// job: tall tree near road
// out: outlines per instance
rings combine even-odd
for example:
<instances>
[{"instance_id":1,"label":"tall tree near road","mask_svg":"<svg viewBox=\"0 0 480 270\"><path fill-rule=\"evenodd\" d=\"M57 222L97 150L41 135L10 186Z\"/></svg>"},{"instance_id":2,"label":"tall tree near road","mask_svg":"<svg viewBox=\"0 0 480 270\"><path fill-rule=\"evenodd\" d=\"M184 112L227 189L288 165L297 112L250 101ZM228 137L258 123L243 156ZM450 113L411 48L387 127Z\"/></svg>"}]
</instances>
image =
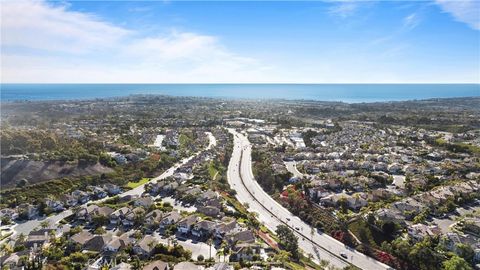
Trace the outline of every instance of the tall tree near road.
<instances>
[{"instance_id":1,"label":"tall tree near road","mask_svg":"<svg viewBox=\"0 0 480 270\"><path fill-rule=\"evenodd\" d=\"M280 241L280 245L287 251L292 255L292 258L297 259L299 258L298 243L298 237L294 235L293 231L288 227L285 225L279 225L278 227L277 225L276 233Z\"/></svg>"}]
</instances>

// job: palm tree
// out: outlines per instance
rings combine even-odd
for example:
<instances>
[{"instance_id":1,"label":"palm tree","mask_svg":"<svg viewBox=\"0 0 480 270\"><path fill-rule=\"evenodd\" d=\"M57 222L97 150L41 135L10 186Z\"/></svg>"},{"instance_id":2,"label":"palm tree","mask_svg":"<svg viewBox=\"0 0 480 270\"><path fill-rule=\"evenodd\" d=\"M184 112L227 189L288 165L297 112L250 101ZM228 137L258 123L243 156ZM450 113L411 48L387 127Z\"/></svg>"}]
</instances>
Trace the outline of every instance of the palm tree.
<instances>
[{"instance_id":1,"label":"palm tree","mask_svg":"<svg viewBox=\"0 0 480 270\"><path fill-rule=\"evenodd\" d=\"M133 270L140 270L141 268L141 263L138 257L136 255L133 260L132 267Z\"/></svg>"},{"instance_id":2,"label":"palm tree","mask_svg":"<svg viewBox=\"0 0 480 270\"><path fill-rule=\"evenodd\" d=\"M220 257L225 253L223 253L223 249L218 249L216 253L216 258L217 256L219 261L220 261ZM225 258L224 256L224 260L225 262Z\"/></svg>"},{"instance_id":3,"label":"palm tree","mask_svg":"<svg viewBox=\"0 0 480 270\"><path fill-rule=\"evenodd\" d=\"M40 225L41 228L44 229L48 228L50 226L50 222L47 220L45 220L41 222Z\"/></svg>"},{"instance_id":4,"label":"palm tree","mask_svg":"<svg viewBox=\"0 0 480 270\"><path fill-rule=\"evenodd\" d=\"M20 233L19 237L18 235L18 241L21 243L25 242L26 238L26 237L23 233Z\"/></svg>"},{"instance_id":5,"label":"palm tree","mask_svg":"<svg viewBox=\"0 0 480 270\"><path fill-rule=\"evenodd\" d=\"M207 241L207 242L209 245L209 259L211 259L212 258L211 253L212 252L211 249L213 241L211 238L211 236Z\"/></svg>"}]
</instances>

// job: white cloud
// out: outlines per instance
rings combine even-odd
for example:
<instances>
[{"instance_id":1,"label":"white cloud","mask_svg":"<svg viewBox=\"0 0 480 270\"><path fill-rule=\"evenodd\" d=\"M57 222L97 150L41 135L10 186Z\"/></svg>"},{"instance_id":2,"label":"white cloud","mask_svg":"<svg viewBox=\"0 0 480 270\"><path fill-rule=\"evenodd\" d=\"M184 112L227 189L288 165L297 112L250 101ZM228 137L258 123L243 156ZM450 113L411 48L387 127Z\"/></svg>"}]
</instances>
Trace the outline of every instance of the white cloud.
<instances>
[{"instance_id":1,"label":"white cloud","mask_svg":"<svg viewBox=\"0 0 480 270\"><path fill-rule=\"evenodd\" d=\"M475 30L480 30L480 0L458 0L454 1L450 0L434 0L441 8L445 12L449 13L453 16L455 20L465 23Z\"/></svg>"},{"instance_id":2,"label":"white cloud","mask_svg":"<svg viewBox=\"0 0 480 270\"><path fill-rule=\"evenodd\" d=\"M172 31L167 33L144 37L140 37L140 33L110 24L92 15L68 10L68 5L55 6L38 0L2 1L2 42L2 81L7 82L199 82L268 80L268 76L261 77L262 71L269 69L254 59L238 55L225 48L217 37L189 32Z\"/></svg>"},{"instance_id":3,"label":"white cloud","mask_svg":"<svg viewBox=\"0 0 480 270\"><path fill-rule=\"evenodd\" d=\"M191 59L206 58L205 53L209 54L214 53L218 45L218 41L215 37L185 32L180 32L174 31L168 35L153 37L149 37L133 41L130 45L126 47L127 53L132 52L137 55L149 56L155 59Z\"/></svg>"},{"instance_id":4,"label":"white cloud","mask_svg":"<svg viewBox=\"0 0 480 270\"><path fill-rule=\"evenodd\" d=\"M358 7L358 3L357 3L353 1L335 1L334 5L330 7L328 11L330 15L337 16L343 18L345 18L351 16L357 11Z\"/></svg>"},{"instance_id":5,"label":"white cloud","mask_svg":"<svg viewBox=\"0 0 480 270\"><path fill-rule=\"evenodd\" d=\"M403 19L403 28L406 29L410 30L416 27L420 22L420 18L418 14L417 13L413 13L411 14L410 14Z\"/></svg>"},{"instance_id":6,"label":"white cloud","mask_svg":"<svg viewBox=\"0 0 480 270\"><path fill-rule=\"evenodd\" d=\"M84 53L94 49L105 48L112 46L127 36L131 32L125 29L111 25L98 19L91 15L77 12L67 11L65 5L59 6L53 6L41 1L1 1L1 14L2 46L16 46L22 48L38 49L57 52L80 53Z\"/></svg>"},{"instance_id":7,"label":"white cloud","mask_svg":"<svg viewBox=\"0 0 480 270\"><path fill-rule=\"evenodd\" d=\"M267 66L263 61L234 52L225 46L221 38L215 36L183 31L173 31L145 36L137 31L109 23L91 14L71 11L67 5L51 4L42 1L30 0L21 0L1 1L1 82L23 82L40 83L44 82L67 83L83 82L100 83L112 82L121 83L153 83L157 82L172 83L246 82L343 83L366 82L412 82L448 80L478 81L477 68L471 72L462 71L461 75L443 76L436 74L425 74L421 72L414 75L408 60L403 54L408 47L398 45L390 50L384 49L383 45L391 43L390 38L375 41L372 46L379 46L374 50L367 49L365 53L358 53L357 43L352 48L338 51L327 50L306 56L300 53L284 60L273 55L269 60ZM359 2L335 2L337 9L331 13L341 17L353 15L357 10ZM405 18L405 24L412 25L413 19ZM403 61L403 70L398 64ZM383 54L377 52L384 50Z\"/></svg>"}]
</instances>

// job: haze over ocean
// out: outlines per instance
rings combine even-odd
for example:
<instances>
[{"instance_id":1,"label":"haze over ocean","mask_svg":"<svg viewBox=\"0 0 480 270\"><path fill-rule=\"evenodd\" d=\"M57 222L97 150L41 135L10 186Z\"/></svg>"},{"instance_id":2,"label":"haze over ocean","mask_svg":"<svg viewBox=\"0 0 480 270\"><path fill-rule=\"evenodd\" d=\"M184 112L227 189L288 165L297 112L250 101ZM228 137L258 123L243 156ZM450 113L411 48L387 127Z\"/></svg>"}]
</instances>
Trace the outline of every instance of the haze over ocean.
<instances>
[{"instance_id":1,"label":"haze over ocean","mask_svg":"<svg viewBox=\"0 0 480 270\"><path fill-rule=\"evenodd\" d=\"M36 100L59 100L88 99L118 97L139 94L182 96L236 98L259 99L301 99L325 101L340 101L352 103L363 102L396 101L420 99L439 98L465 97L480 96L480 84L1 84L1 101Z\"/></svg>"}]
</instances>

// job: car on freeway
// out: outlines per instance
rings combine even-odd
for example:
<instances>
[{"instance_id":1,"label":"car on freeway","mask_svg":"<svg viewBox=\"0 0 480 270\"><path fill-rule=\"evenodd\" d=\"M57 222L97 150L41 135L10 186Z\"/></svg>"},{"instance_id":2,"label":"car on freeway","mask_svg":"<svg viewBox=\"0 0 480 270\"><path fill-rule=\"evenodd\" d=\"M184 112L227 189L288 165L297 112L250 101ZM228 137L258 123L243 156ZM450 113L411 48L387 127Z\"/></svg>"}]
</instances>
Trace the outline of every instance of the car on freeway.
<instances>
[{"instance_id":1,"label":"car on freeway","mask_svg":"<svg viewBox=\"0 0 480 270\"><path fill-rule=\"evenodd\" d=\"M340 256L346 259L348 258L347 254L343 252L342 253L341 251Z\"/></svg>"}]
</instances>

